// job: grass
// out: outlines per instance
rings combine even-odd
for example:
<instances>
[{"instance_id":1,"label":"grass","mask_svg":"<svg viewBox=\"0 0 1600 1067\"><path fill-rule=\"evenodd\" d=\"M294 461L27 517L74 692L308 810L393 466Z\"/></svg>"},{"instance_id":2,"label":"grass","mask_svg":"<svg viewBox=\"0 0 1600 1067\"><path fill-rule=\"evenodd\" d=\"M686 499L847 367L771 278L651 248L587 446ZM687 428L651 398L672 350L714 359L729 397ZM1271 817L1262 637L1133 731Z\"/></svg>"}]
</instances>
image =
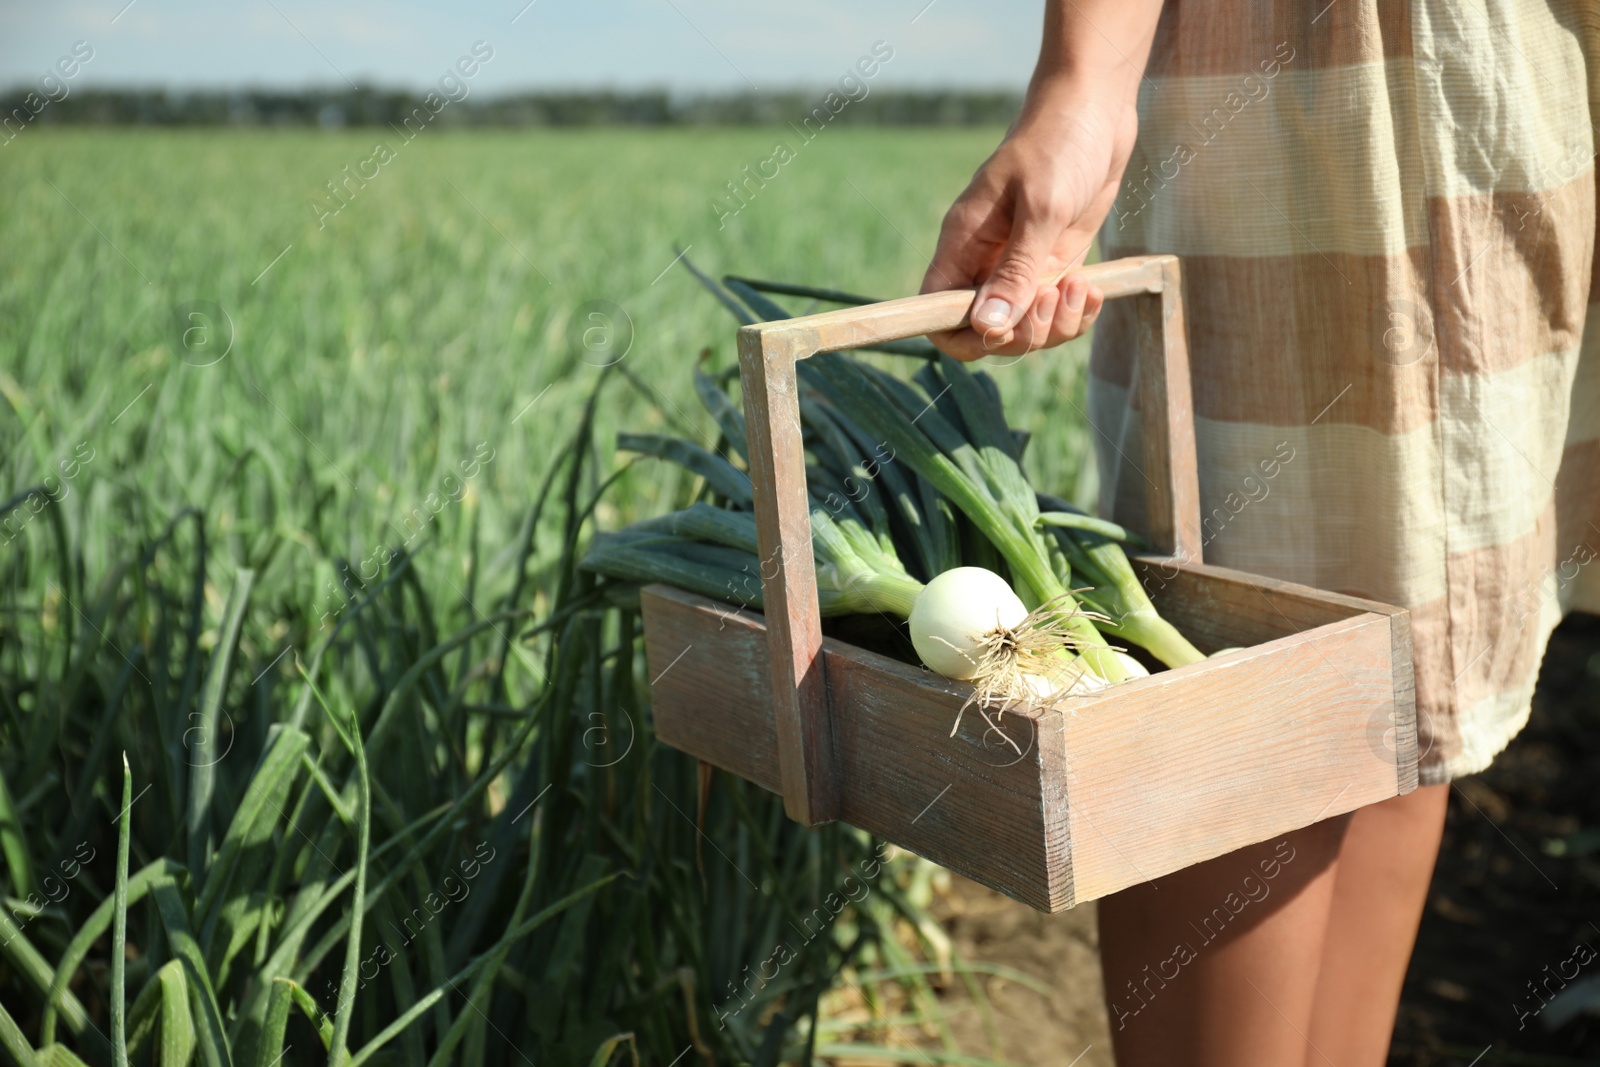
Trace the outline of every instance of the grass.
<instances>
[{"instance_id":1,"label":"grass","mask_svg":"<svg viewBox=\"0 0 1600 1067\"><path fill-rule=\"evenodd\" d=\"M407 540L405 520L484 446L495 458L474 486L472 508L450 507L423 535L450 544L459 566L473 510L488 531L512 532L532 481L549 465L549 447L612 353L585 353L583 307L603 300L624 309L633 329L624 369L640 383L614 395L599 416L598 437L608 443L617 429L691 429L708 441L713 428L694 403L687 368L706 345L721 364L734 358L728 319L671 260L683 244L705 269L822 283L885 297L915 292L943 210L996 139L996 131L921 132L836 129L816 138L721 231L710 203L745 166L766 157L780 131L506 133L417 136L320 231L310 205L344 166L360 162L383 133L41 133L6 147L0 173L11 191L0 214L0 367L17 384L6 392L31 422L22 443L16 419L3 423L6 481L16 486L70 458L80 441L93 450L91 499L69 518L127 519L130 498L204 507L239 544L276 533L290 542L297 603L325 582L332 555L364 559L377 545ZM1081 497L1086 487L1063 483L1082 447L1076 418L1063 418L1058 388L1075 394L1081 360L1057 351L1002 373L1010 411L1042 435L1034 458L1057 459L1057 470L1035 470L1040 486ZM603 519L651 512L678 487L642 477L618 485ZM175 316L199 300L218 306L232 323L233 348L212 366L227 326ZM89 561L103 571L119 553L103 551Z\"/></svg>"},{"instance_id":2,"label":"grass","mask_svg":"<svg viewBox=\"0 0 1600 1067\"><path fill-rule=\"evenodd\" d=\"M889 982L926 1020L935 1017L917 955L936 952L936 934L915 925L915 865L890 864L863 905L849 907L741 1010L726 1016L736 984L877 845L844 827L798 831L769 794L719 776L705 792L693 763L651 742L635 613L603 599L570 565L588 534L686 501L694 489L661 463L623 472L612 446L618 430L671 430L711 443L716 429L694 400L689 368L705 347L718 366L733 360L730 322L673 260L681 246L703 267L892 296L914 291L943 211L999 131L831 130L816 138L720 230L710 201L786 131L426 133L407 145L389 133L64 133L37 128L0 151L0 248L0 540L0 925L0 1045L17 1063L76 1055L93 1064L131 1062L475 1062L656 1062L802 1059L820 996L846 966L912 976ZM1037 483L1082 500L1093 486L1068 479L1084 452L1084 429L1060 396L1081 404L1082 351L1026 359L997 373L1017 422L1038 431L1028 459ZM312 201L331 204L325 184L370 155L376 139L394 144L394 157L319 229ZM132 827L126 879L118 876L119 827ZM109 962L113 934L126 928L123 965ZM111 1020L117 985L126 990L127 1016ZM393 961L373 961L404 930Z\"/></svg>"}]
</instances>

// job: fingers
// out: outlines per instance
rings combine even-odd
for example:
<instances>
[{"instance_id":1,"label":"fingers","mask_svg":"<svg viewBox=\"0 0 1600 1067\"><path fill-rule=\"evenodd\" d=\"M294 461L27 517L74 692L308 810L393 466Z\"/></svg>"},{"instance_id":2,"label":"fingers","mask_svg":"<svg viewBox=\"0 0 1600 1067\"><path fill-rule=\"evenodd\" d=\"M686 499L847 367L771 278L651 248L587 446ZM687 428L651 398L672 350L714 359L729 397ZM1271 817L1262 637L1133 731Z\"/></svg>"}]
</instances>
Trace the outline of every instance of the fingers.
<instances>
[{"instance_id":1,"label":"fingers","mask_svg":"<svg viewBox=\"0 0 1600 1067\"><path fill-rule=\"evenodd\" d=\"M1021 319L1014 328L1006 330L995 328L981 329L975 323L972 328L930 335L930 340L940 349L960 361L972 361L987 356L1018 356L1033 351L1057 346L1080 336L1089 330L1097 319L1104 302L1103 291L1076 275L1070 275L1058 283L1039 287Z\"/></svg>"},{"instance_id":2,"label":"fingers","mask_svg":"<svg viewBox=\"0 0 1600 1067\"><path fill-rule=\"evenodd\" d=\"M1103 306L1104 300L1104 293L1096 286L1090 286L1080 326L1080 332L1086 332L1094 325Z\"/></svg>"},{"instance_id":3,"label":"fingers","mask_svg":"<svg viewBox=\"0 0 1600 1067\"><path fill-rule=\"evenodd\" d=\"M976 331L987 332L1014 330L1022 323L1039 297L1045 265L1062 227L1059 221L1019 205L1011 235L994 268L980 287L971 317L972 328Z\"/></svg>"},{"instance_id":4,"label":"fingers","mask_svg":"<svg viewBox=\"0 0 1600 1067\"><path fill-rule=\"evenodd\" d=\"M1079 337L1091 327L1098 315L1104 300L1103 292L1077 275L1070 275L1059 284L1060 300L1053 319L1049 324L1045 341L1036 347L1051 347Z\"/></svg>"},{"instance_id":5,"label":"fingers","mask_svg":"<svg viewBox=\"0 0 1600 1067\"><path fill-rule=\"evenodd\" d=\"M1057 285L1041 286L1025 318L1014 332L1013 345L1024 345L1023 352L1047 346L1053 323L1059 313L1063 297L1061 288Z\"/></svg>"},{"instance_id":6,"label":"fingers","mask_svg":"<svg viewBox=\"0 0 1600 1067\"><path fill-rule=\"evenodd\" d=\"M1046 346L1060 299L1060 292L1053 284L1039 287L1027 305L1022 318L1014 328L989 327L984 329L975 323L965 329L929 335L932 342L943 351L960 361L973 361L988 355L1001 356L1017 356Z\"/></svg>"}]
</instances>

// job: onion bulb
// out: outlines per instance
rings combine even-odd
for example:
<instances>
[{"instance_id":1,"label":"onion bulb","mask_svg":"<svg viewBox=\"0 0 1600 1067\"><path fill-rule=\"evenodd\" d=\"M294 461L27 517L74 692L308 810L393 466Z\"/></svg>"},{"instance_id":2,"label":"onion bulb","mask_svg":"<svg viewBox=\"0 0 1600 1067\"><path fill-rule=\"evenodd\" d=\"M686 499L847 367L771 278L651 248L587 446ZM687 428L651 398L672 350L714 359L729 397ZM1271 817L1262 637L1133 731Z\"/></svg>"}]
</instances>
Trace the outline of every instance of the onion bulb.
<instances>
[{"instance_id":1,"label":"onion bulb","mask_svg":"<svg viewBox=\"0 0 1600 1067\"><path fill-rule=\"evenodd\" d=\"M1136 678L1149 676L1149 670L1138 660L1124 651L1114 650L1112 653L1125 669L1130 680Z\"/></svg>"},{"instance_id":2,"label":"onion bulb","mask_svg":"<svg viewBox=\"0 0 1600 1067\"><path fill-rule=\"evenodd\" d=\"M1082 645L1069 623L1078 612L1075 602L1047 604L1031 612L1002 577L983 567L952 568L934 577L917 596L908 619L913 646L926 665L946 677L972 682L976 690L968 703L1005 709L1018 704L1047 705L1064 696L1090 693L1104 687L1106 681L1073 653Z\"/></svg>"},{"instance_id":3,"label":"onion bulb","mask_svg":"<svg viewBox=\"0 0 1600 1067\"><path fill-rule=\"evenodd\" d=\"M965 566L947 570L934 577L917 596L908 620L913 647L926 665L940 674L958 681L976 678L995 638L1017 631L1029 613L1009 584L996 573L980 567Z\"/></svg>"}]
</instances>

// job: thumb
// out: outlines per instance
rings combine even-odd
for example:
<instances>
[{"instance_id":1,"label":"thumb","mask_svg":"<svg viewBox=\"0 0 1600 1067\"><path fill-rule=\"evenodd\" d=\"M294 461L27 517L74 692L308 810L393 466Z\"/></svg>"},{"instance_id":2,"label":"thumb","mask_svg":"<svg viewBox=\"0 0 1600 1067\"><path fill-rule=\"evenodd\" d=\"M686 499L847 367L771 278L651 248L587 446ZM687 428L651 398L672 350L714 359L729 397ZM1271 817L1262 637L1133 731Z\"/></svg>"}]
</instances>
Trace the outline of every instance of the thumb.
<instances>
[{"instance_id":1,"label":"thumb","mask_svg":"<svg viewBox=\"0 0 1600 1067\"><path fill-rule=\"evenodd\" d=\"M1011 236L994 269L978 290L971 317L972 328L979 333L998 330L1008 331L1016 327L1034 303L1049 253L1054 244L1055 233L1045 220L1034 214L1018 213Z\"/></svg>"}]
</instances>

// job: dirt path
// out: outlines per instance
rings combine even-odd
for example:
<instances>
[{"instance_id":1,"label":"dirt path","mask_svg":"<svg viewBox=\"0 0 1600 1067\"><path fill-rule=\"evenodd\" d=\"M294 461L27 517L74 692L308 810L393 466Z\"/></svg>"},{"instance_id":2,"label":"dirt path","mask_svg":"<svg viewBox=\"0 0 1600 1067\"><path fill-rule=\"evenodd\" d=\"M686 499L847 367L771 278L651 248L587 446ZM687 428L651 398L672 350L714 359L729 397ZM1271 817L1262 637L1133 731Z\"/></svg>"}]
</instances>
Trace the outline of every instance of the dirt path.
<instances>
[{"instance_id":1,"label":"dirt path","mask_svg":"<svg viewBox=\"0 0 1600 1067\"><path fill-rule=\"evenodd\" d=\"M1546 1002L1565 985L1600 973L1600 618L1570 618L1552 638L1529 726L1486 773L1455 784L1443 846L1402 1001L1389 1067L1574 1067L1600 1064L1600 1014L1580 1017L1551 1032L1541 1024ZM1004 1060L1041 1067L1113 1067L1109 1031L1102 1003L1093 904L1048 917L957 876L939 908L947 930L965 958L1008 967L1039 980L1043 993L997 976L985 979ZM944 994L962 1049L988 1052L985 1023L960 987ZM1592 946L1596 956L1586 964L1583 945Z\"/></svg>"},{"instance_id":2,"label":"dirt path","mask_svg":"<svg viewBox=\"0 0 1600 1067\"><path fill-rule=\"evenodd\" d=\"M965 959L1011 968L1038 980L1049 992L1043 993L996 975L984 981L1001 1041L1000 1053L1003 1059L1018 1064L1084 1067L1112 1067L1111 1043L1103 1001L1093 903L1053 916L1043 914L959 876L952 876L952 891L938 907L956 948ZM950 1021L963 1049L988 1050L983 1022L977 1012L968 1010ZM971 1002L962 993L948 999Z\"/></svg>"}]
</instances>

